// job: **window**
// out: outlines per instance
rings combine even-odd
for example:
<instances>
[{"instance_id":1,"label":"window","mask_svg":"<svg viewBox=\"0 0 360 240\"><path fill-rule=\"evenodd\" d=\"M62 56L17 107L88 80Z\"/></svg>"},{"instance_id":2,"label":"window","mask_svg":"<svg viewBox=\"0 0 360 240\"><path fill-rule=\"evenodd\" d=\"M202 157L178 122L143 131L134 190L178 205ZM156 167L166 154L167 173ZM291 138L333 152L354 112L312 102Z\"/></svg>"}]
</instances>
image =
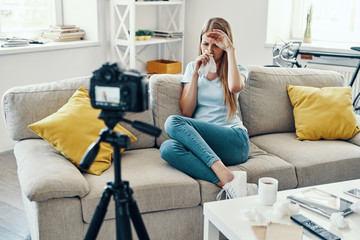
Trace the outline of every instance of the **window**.
<instances>
[{"instance_id":1,"label":"window","mask_svg":"<svg viewBox=\"0 0 360 240\"><path fill-rule=\"evenodd\" d=\"M293 39L301 39L303 38L306 22L306 15L311 3L313 7L312 23L311 27L312 31L312 39L316 41L354 42L359 43L360 41L360 0L301 0L297 0L293 2L293 8L292 31L291 31Z\"/></svg>"},{"instance_id":2,"label":"window","mask_svg":"<svg viewBox=\"0 0 360 240\"><path fill-rule=\"evenodd\" d=\"M5 37L10 37L14 36L19 37L33 37L40 36L40 31L47 28L51 25L58 24L62 24L62 0L0 0L0 36Z\"/></svg>"}]
</instances>

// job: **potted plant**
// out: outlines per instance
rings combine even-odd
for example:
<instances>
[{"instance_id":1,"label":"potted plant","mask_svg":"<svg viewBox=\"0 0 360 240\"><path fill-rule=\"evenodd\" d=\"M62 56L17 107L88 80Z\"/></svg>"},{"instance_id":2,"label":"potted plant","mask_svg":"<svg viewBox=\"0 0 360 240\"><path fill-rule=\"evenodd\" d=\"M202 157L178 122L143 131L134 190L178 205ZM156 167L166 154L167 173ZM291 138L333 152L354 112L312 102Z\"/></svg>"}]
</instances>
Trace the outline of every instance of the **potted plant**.
<instances>
[{"instance_id":1,"label":"potted plant","mask_svg":"<svg viewBox=\"0 0 360 240\"><path fill-rule=\"evenodd\" d=\"M142 30L138 30L135 32L135 36L136 40L144 40L144 31Z\"/></svg>"},{"instance_id":2,"label":"potted plant","mask_svg":"<svg viewBox=\"0 0 360 240\"><path fill-rule=\"evenodd\" d=\"M150 30L144 30L144 40L147 40L151 38L154 34L154 32Z\"/></svg>"},{"instance_id":3,"label":"potted plant","mask_svg":"<svg viewBox=\"0 0 360 240\"><path fill-rule=\"evenodd\" d=\"M147 40L151 38L151 36L155 35L154 34L154 32L150 30L137 30L135 34L137 40Z\"/></svg>"},{"instance_id":4,"label":"potted plant","mask_svg":"<svg viewBox=\"0 0 360 240\"><path fill-rule=\"evenodd\" d=\"M306 43L310 43L312 42L311 37L311 26L313 10L313 5L311 4L308 10L307 15L306 22L306 26L304 35L304 39L303 42Z\"/></svg>"}]
</instances>

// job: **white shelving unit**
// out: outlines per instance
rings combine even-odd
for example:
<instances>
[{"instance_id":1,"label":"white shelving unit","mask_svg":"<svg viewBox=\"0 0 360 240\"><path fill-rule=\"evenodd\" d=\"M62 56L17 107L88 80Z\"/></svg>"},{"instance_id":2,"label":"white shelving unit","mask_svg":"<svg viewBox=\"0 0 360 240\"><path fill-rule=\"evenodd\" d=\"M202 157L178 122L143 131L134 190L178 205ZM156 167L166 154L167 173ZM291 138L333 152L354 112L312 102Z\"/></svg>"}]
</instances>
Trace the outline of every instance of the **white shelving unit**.
<instances>
[{"instance_id":1,"label":"white shelving unit","mask_svg":"<svg viewBox=\"0 0 360 240\"><path fill-rule=\"evenodd\" d=\"M146 71L146 67L147 61L158 59L163 59L176 61L180 61L183 67L184 51L184 36L181 38L159 38L153 37L148 40L135 40L135 32L140 29L158 30L167 31L180 31L184 32L184 19L185 0L169 1L146 1L124 0L111 0L111 9L110 13L111 25L111 40L112 52L114 61L121 61L131 68L135 68L143 72ZM144 27L140 24L145 21L145 26L149 21L153 23L151 27ZM139 10L144 11L143 7L149 10L144 14L139 14Z\"/></svg>"}]
</instances>

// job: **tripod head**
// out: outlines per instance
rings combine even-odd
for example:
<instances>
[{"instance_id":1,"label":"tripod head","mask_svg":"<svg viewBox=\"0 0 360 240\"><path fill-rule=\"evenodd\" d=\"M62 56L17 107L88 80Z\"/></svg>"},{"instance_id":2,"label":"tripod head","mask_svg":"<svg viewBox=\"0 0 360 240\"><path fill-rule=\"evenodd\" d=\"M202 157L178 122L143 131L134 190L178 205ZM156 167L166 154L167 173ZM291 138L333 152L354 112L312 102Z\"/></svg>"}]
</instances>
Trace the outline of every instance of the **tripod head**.
<instances>
[{"instance_id":1,"label":"tripod head","mask_svg":"<svg viewBox=\"0 0 360 240\"><path fill-rule=\"evenodd\" d=\"M99 119L103 119L105 123L106 127L101 130L99 134L99 138L95 142L90 145L80 161L80 169L86 170L90 168L96 157L100 148L100 142L107 142L113 144L111 145L117 144L116 145L126 149L130 146L130 139L128 136L118 132L114 132L113 129L119 122L123 121L127 123L131 124L131 126L149 135L157 137L161 134L162 130L159 128L150 124L135 120L131 121L122 117L126 114L122 111L102 110L99 116Z\"/></svg>"}]
</instances>

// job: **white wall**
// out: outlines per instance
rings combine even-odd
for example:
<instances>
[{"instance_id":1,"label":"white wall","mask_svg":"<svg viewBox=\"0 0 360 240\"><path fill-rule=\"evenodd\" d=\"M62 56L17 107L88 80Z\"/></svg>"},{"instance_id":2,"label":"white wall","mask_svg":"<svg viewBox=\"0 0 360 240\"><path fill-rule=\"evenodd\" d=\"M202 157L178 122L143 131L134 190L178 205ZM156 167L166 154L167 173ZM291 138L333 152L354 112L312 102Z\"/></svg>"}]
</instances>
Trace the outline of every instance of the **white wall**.
<instances>
[{"instance_id":1,"label":"white wall","mask_svg":"<svg viewBox=\"0 0 360 240\"><path fill-rule=\"evenodd\" d=\"M98 28L94 27L98 24L99 16L102 20L106 16L104 12L105 8L104 9L105 3L109 1L97 0L63 0L63 24L70 24L79 26L85 30L86 34L85 39L89 39L96 40L98 37L99 29L100 31L104 28Z\"/></svg>"},{"instance_id":2,"label":"white wall","mask_svg":"<svg viewBox=\"0 0 360 240\"><path fill-rule=\"evenodd\" d=\"M109 55L109 18L108 1L101 0L79 0L75 1L64 0L64 9L76 9L77 19L67 13L64 17L64 24L75 24L83 26L91 37L99 35L99 46L73 49L56 50L33 53L25 53L0 56L0 96L9 88L16 86L60 80L66 78L89 75L106 61ZM265 48L267 17L268 0L226 0L222 1L214 0L186 0L185 11L185 49L184 53L185 65L196 58L198 49L200 30L207 19L218 15L228 20L232 26L238 63L249 65L260 64L260 65L271 64L271 48ZM0 151L11 149L14 144L7 135L2 117L0 123ZM90 27L97 22L84 21L91 13L93 16L93 21L97 20L99 28L98 32ZM93 12L93 3L97 4L98 10ZM81 1L83 7L77 5ZM151 11L148 16L143 17L152 17ZM77 6L71 5L72 1Z\"/></svg>"},{"instance_id":3,"label":"white wall","mask_svg":"<svg viewBox=\"0 0 360 240\"><path fill-rule=\"evenodd\" d=\"M212 17L223 17L229 22L232 28L237 60L239 64L254 65L259 64L261 65L272 64L272 53L271 48L265 48L267 21L268 0L226 0L222 1L216 0L186 0L185 21L185 51L184 55L185 61L185 65L196 58L198 51L199 37L202 27L207 20Z\"/></svg>"}]
</instances>

